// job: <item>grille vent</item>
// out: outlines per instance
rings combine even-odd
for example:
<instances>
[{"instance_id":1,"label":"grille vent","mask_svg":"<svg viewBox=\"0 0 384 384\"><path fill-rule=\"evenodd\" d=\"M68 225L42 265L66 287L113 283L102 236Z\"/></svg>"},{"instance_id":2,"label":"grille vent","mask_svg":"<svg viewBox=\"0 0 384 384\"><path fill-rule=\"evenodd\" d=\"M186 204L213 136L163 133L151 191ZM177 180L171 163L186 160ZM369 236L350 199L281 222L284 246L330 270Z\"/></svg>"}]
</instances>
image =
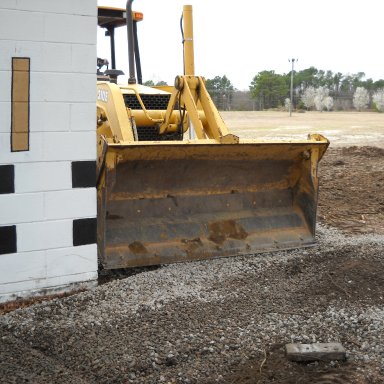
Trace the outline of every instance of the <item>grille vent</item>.
<instances>
[{"instance_id":1,"label":"grille vent","mask_svg":"<svg viewBox=\"0 0 384 384\"><path fill-rule=\"evenodd\" d=\"M139 141L164 141L181 140L183 139L183 135L179 133L168 134L164 135L159 135L157 128L153 126L136 126L137 134ZM140 95L146 109L149 110L166 110L171 96L170 94L142 94ZM142 110L141 106L135 94L124 94L125 106L133 110Z\"/></svg>"},{"instance_id":2,"label":"grille vent","mask_svg":"<svg viewBox=\"0 0 384 384\"><path fill-rule=\"evenodd\" d=\"M157 130L156 127L150 126L136 126L138 138L139 141L164 141L181 140L183 139L183 135L179 133L167 134L159 135Z\"/></svg>"},{"instance_id":3,"label":"grille vent","mask_svg":"<svg viewBox=\"0 0 384 384\"><path fill-rule=\"evenodd\" d=\"M148 94L142 94L140 95L146 109L149 110L166 110L168 105L171 94L154 94L156 95ZM142 110L141 106L135 94L124 94L125 105L129 108L135 110Z\"/></svg>"}]
</instances>

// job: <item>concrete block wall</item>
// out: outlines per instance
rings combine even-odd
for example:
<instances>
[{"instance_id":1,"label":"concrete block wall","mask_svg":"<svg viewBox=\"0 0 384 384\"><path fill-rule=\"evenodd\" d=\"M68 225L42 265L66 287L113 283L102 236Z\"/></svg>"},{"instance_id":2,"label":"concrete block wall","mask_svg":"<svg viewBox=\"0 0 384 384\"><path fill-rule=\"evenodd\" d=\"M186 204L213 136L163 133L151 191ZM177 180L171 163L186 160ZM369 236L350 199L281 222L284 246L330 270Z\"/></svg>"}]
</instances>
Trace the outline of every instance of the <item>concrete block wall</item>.
<instances>
[{"instance_id":1,"label":"concrete block wall","mask_svg":"<svg viewBox=\"0 0 384 384\"><path fill-rule=\"evenodd\" d=\"M1 0L0 5L0 302L30 295L72 289L76 284L95 282L97 275L95 160L96 156L95 107L96 81L96 50L97 0ZM30 58L29 113L29 150L13 152L10 143L12 120L12 58Z\"/></svg>"}]
</instances>

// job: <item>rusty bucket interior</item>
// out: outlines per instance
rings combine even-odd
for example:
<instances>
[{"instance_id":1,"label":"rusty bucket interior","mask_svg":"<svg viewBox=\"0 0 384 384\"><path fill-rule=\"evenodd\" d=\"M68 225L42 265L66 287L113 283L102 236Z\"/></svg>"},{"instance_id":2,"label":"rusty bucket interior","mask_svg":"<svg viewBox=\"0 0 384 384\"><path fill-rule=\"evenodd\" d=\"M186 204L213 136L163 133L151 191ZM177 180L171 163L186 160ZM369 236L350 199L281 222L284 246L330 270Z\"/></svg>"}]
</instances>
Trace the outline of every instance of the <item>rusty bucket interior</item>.
<instances>
[{"instance_id":1,"label":"rusty bucket interior","mask_svg":"<svg viewBox=\"0 0 384 384\"><path fill-rule=\"evenodd\" d=\"M245 141L235 144L169 142L157 143L143 142L131 145L108 145L102 183L98 189L98 239L99 259L104 269L135 267L239 255L314 245L318 189L317 166L328 144L326 140L313 140L298 142L255 142Z\"/></svg>"}]
</instances>

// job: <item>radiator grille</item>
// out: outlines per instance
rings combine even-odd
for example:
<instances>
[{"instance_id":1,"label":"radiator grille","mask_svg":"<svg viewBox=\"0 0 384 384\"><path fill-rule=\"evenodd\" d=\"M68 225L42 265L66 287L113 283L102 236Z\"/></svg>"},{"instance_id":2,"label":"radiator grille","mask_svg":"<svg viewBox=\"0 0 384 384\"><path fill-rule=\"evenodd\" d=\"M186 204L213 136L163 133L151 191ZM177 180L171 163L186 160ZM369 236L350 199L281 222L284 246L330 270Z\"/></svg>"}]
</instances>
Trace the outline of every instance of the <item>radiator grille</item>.
<instances>
[{"instance_id":1,"label":"radiator grille","mask_svg":"<svg viewBox=\"0 0 384 384\"><path fill-rule=\"evenodd\" d=\"M142 94L140 95L146 109L149 110L166 110L168 105L171 94ZM125 94L124 97L126 107L135 110L142 110L141 106L135 94Z\"/></svg>"},{"instance_id":2,"label":"radiator grille","mask_svg":"<svg viewBox=\"0 0 384 384\"><path fill-rule=\"evenodd\" d=\"M167 134L159 135L157 130L156 127L150 126L136 126L138 138L139 141L164 141L181 140L183 139L183 135L179 133Z\"/></svg>"},{"instance_id":3,"label":"radiator grille","mask_svg":"<svg viewBox=\"0 0 384 384\"><path fill-rule=\"evenodd\" d=\"M179 133L168 134L164 135L159 135L157 128L153 126L136 126L138 141L160 141L181 140L183 139L183 135ZM146 109L149 110L166 110L170 99L170 94L142 94L140 95ZM135 94L124 94L125 106L133 110L142 110L141 106Z\"/></svg>"}]
</instances>

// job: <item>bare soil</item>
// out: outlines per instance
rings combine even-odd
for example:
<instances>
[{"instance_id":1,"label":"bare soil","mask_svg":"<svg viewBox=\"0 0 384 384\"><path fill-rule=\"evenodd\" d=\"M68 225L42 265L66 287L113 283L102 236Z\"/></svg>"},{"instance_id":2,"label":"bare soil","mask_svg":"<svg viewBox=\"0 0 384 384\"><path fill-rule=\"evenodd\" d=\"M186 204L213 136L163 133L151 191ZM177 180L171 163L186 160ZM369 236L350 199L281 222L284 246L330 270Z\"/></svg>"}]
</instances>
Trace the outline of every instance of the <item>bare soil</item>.
<instances>
[{"instance_id":1,"label":"bare soil","mask_svg":"<svg viewBox=\"0 0 384 384\"><path fill-rule=\"evenodd\" d=\"M340 229L345 233L371 233L384 234L384 148L372 147L354 147L330 148L320 163L319 172L321 180L319 194L318 218L321 222Z\"/></svg>"},{"instance_id":2,"label":"bare soil","mask_svg":"<svg viewBox=\"0 0 384 384\"><path fill-rule=\"evenodd\" d=\"M242 138L267 139L305 139L308 134L313 133L318 133L323 135L330 140L332 148L340 147L361 146L376 146L384 148L384 113L370 112L319 112L315 111L300 113L293 113L290 118L288 112L266 111L260 112L222 112L222 115L230 130Z\"/></svg>"}]
</instances>

